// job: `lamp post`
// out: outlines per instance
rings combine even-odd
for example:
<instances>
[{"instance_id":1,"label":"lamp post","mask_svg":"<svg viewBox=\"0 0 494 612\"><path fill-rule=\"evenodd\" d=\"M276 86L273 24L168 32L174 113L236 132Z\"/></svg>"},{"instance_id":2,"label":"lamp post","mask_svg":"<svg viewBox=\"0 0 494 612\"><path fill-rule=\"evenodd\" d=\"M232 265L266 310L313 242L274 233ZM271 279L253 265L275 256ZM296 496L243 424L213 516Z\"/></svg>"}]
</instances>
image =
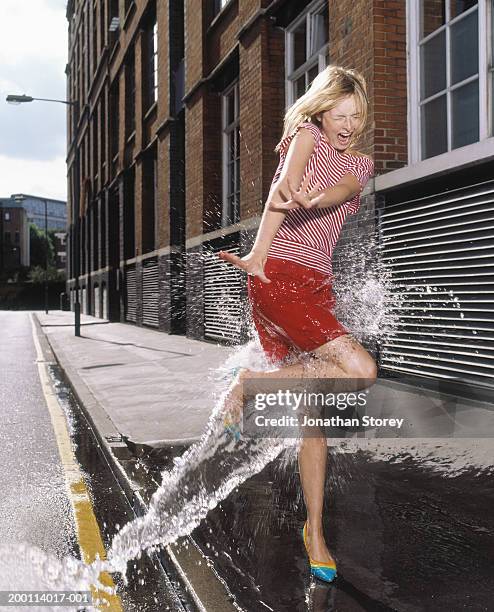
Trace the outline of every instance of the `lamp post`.
<instances>
[{"instance_id":1,"label":"lamp post","mask_svg":"<svg viewBox=\"0 0 494 612\"><path fill-rule=\"evenodd\" d=\"M80 314L79 283L80 262L79 253L79 210L75 216L74 225L75 240L74 248L75 296L74 313L75 317L74 324L75 335L80 337ZM78 101L71 101L55 99L37 98L25 95L14 95L10 94L5 98L8 103L17 105L34 101L42 101L60 103L67 105L77 107ZM78 208L79 204L79 199L78 150L76 146L76 158L75 163L77 176L75 181L76 189L75 199ZM45 300L46 312L48 312L47 299L47 285L45 284ZM47 204L45 199L45 230L47 236L46 211ZM46 279L47 275L45 275L45 283Z\"/></svg>"}]
</instances>

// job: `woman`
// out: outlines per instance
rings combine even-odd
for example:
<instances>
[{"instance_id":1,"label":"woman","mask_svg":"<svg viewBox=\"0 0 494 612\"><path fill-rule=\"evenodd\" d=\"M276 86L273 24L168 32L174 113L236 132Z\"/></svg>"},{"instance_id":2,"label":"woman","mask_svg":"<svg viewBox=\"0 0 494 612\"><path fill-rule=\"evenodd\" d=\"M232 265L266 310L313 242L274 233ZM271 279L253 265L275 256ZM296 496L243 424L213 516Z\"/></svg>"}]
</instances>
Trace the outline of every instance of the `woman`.
<instances>
[{"instance_id":1,"label":"woman","mask_svg":"<svg viewBox=\"0 0 494 612\"><path fill-rule=\"evenodd\" d=\"M357 71L330 65L315 78L309 90L291 106L285 116L283 137L276 148L281 157L271 186L255 242L249 254L241 258L222 251L220 257L248 273L248 292L254 321L262 347L275 369L269 372L241 371L230 393L230 415L239 411L242 381L248 378L301 378L309 374L314 378L340 379L359 378L362 389L376 381L376 366L374 360L333 315L335 299L331 289L333 279L331 257L346 216L358 212L360 194L373 170L373 160L352 149L366 124L368 103L365 80ZM299 467L307 513L303 534L312 574L328 583L336 577L336 567L323 536L322 516L327 454L327 443L325 437L307 437L302 439L299 452Z\"/></svg>"}]
</instances>

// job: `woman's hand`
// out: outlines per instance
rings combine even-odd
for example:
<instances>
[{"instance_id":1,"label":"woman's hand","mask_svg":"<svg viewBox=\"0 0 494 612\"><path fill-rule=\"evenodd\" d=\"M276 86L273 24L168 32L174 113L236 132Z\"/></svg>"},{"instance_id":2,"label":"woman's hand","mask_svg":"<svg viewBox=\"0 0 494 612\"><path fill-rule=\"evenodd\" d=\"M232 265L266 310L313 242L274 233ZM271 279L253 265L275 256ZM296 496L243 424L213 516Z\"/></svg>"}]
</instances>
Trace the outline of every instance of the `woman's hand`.
<instances>
[{"instance_id":1,"label":"woman's hand","mask_svg":"<svg viewBox=\"0 0 494 612\"><path fill-rule=\"evenodd\" d=\"M313 175L313 173L309 173L302 182L299 189L295 191L287 176L287 185L290 192L290 199L285 202L275 202L271 200L269 203L269 209L276 211L286 211L298 208L312 209L317 207L317 202L313 198L319 193L320 183L318 182L312 191L308 192L308 186Z\"/></svg>"},{"instance_id":2,"label":"woman's hand","mask_svg":"<svg viewBox=\"0 0 494 612\"><path fill-rule=\"evenodd\" d=\"M241 258L231 253L223 251L219 251L219 258L230 263L242 270L253 276L258 276L263 283L272 283L266 276L264 272L264 267L266 259L266 256L262 256L252 251L245 256Z\"/></svg>"}]
</instances>

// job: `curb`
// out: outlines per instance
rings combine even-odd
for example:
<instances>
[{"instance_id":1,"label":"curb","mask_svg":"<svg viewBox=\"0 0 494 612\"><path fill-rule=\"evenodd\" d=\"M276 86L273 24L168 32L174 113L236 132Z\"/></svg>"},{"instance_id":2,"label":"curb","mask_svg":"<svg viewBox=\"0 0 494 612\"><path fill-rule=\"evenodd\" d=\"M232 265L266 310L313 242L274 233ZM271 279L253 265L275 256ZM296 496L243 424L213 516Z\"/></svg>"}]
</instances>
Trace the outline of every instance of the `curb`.
<instances>
[{"instance_id":1,"label":"curb","mask_svg":"<svg viewBox=\"0 0 494 612\"><path fill-rule=\"evenodd\" d=\"M57 346L44 331L36 313L33 311L33 319L40 344L47 363L56 364L59 368L65 382L73 394L101 450L104 460L125 497L136 518L147 514L148 507L141 492L142 487L133 482L120 462L137 458L126 443L127 438L119 432L113 422L74 368L64 358L63 349ZM229 612L238 611L239 607L233 604L234 599L227 586L209 566L206 558L202 555L191 537L181 538L181 544L188 541L186 553L175 543L147 553L151 560L158 563L170 588L176 595L178 605L187 612ZM201 561L199 573L193 564Z\"/></svg>"}]
</instances>

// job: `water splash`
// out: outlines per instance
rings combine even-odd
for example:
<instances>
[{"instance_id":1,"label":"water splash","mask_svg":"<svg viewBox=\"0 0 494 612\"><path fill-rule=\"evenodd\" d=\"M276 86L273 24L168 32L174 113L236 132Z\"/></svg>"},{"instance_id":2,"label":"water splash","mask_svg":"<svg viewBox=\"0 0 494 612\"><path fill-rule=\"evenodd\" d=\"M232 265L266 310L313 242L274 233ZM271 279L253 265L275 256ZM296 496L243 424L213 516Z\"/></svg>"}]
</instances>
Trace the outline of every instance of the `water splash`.
<instances>
[{"instance_id":1,"label":"water splash","mask_svg":"<svg viewBox=\"0 0 494 612\"><path fill-rule=\"evenodd\" d=\"M71 557L60 559L26 544L0 552L0 584L4 590L10 588L23 575L23 588L34 590L88 590L91 586L102 593L113 594L113 590L104 584L100 574L119 572L127 585L126 573L129 561L192 532L211 510L247 479L260 471L284 451L285 460L293 461L296 450L291 440L245 439L235 443L223 430L222 405L232 366L240 365L255 370L266 370L268 365L256 336L250 342L234 352L214 375L216 379L216 405L201 440L188 449L171 470L163 473L161 484L150 500L148 513L128 523L115 535L106 559L87 564ZM365 234L358 239L359 249L344 245L339 249L341 258L345 263L345 271L336 275L337 315L361 342L380 343L394 336L402 323L401 315L410 299L419 294L432 303L442 291L436 286L400 285L393 281L390 266L381 259L381 247L372 236ZM400 462L412 457L420 460L420 464L453 476L472 465L491 466L491 448L488 441L469 448L461 441L421 442L359 439L343 441L333 449L337 470L328 476L333 488L344 486L345 479L353 477L344 456L366 450L372 459ZM218 292L217 316L227 317L226 328L237 329L241 320L249 327L250 312L245 300L239 304L237 288L233 284ZM187 269L202 275L204 266L214 259L219 271L227 273L238 280L243 274L217 259L216 251L204 247L202 252L187 254ZM188 317L203 317L202 298L188 303ZM450 291L444 297L444 303L460 309L459 299ZM183 272L173 278L184 291L185 276ZM428 302L423 301L424 313Z\"/></svg>"},{"instance_id":2,"label":"water splash","mask_svg":"<svg viewBox=\"0 0 494 612\"><path fill-rule=\"evenodd\" d=\"M181 536L189 534L204 519L208 512L244 481L260 471L286 448L290 442L279 440L243 438L236 442L224 432L222 403L223 395L209 420L207 428L201 440L192 446L180 457L176 459L174 469L163 473L162 483L150 500L148 513L123 527L115 536L108 554L108 560L112 568L124 575L129 560L140 556L142 551L169 544Z\"/></svg>"}]
</instances>

